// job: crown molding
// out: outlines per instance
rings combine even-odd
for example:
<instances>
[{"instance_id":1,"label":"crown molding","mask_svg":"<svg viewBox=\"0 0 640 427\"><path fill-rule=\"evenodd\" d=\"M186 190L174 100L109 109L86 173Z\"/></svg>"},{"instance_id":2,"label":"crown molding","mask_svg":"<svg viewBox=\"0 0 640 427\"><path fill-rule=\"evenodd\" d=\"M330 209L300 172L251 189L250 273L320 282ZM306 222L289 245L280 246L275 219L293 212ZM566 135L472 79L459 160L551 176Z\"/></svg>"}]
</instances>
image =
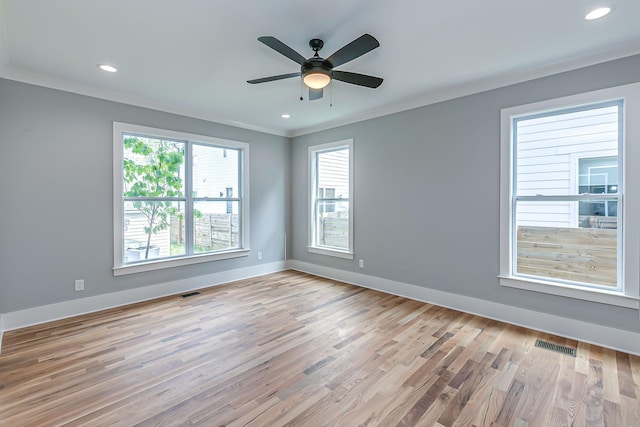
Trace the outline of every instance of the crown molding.
<instances>
[{"instance_id":1,"label":"crown molding","mask_svg":"<svg viewBox=\"0 0 640 427\"><path fill-rule=\"evenodd\" d=\"M421 107L457 98L487 91L557 74L582 68L634 55L640 53L640 43L635 42L620 46L615 49L610 49L575 57L538 67L524 70L453 86L430 92L383 107L333 121L294 130L288 132L287 136L292 138L351 124Z\"/></svg>"},{"instance_id":2,"label":"crown molding","mask_svg":"<svg viewBox=\"0 0 640 427\"><path fill-rule=\"evenodd\" d=\"M0 39L0 77L6 79L48 88L76 94L125 104L203 120L233 127L280 136L287 137L287 132L282 129L269 128L232 120L203 111L178 107L147 98L134 96L115 91L98 88L94 86L75 82L34 72L16 69L3 63L2 59L2 44Z\"/></svg>"},{"instance_id":3,"label":"crown molding","mask_svg":"<svg viewBox=\"0 0 640 427\"><path fill-rule=\"evenodd\" d=\"M640 53L640 44L636 41L619 46L614 49L608 49L571 58L538 67L478 80L433 91L389 105L316 125L290 130L260 126L233 120L204 111L178 107L155 100L99 88L93 86L29 71L17 69L9 65L4 25L0 25L0 77L7 79L91 97L194 118L243 129L291 138L331 129L409 110L457 98L532 80L634 55ZM0 13L2 5L0 1Z\"/></svg>"}]
</instances>

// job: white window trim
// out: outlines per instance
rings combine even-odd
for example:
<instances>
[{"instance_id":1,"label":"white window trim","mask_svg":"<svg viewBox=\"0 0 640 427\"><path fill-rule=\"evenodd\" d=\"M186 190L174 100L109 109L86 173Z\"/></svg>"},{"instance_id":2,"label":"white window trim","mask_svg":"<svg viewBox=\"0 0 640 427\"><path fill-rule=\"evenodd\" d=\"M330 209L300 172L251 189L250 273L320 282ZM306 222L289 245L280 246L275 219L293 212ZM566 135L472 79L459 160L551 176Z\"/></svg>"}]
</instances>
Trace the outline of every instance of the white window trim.
<instances>
[{"instance_id":1,"label":"white window trim","mask_svg":"<svg viewBox=\"0 0 640 427\"><path fill-rule=\"evenodd\" d=\"M250 252L249 245L249 214L250 210L249 199L249 143L235 141L200 135L142 126L117 122L113 122L113 232L114 236L113 259L113 275L117 276L213 261L248 256ZM243 201L241 205L241 222L242 232L240 237L239 248L213 253L196 254L182 257L147 261L134 264L122 264L123 232L124 223L123 218L123 158L124 154L122 137L123 133L132 133L153 137L205 143L241 149L243 157L239 193Z\"/></svg>"},{"instance_id":2,"label":"white window trim","mask_svg":"<svg viewBox=\"0 0 640 427\"><path fill-rule=\"evenodd\" d=\"M500 262L499 283L503 286L630 308L640 309L640 223L637 219L640 215L640 174L637 174L637 163L640 158L640 123L637 119L640 115L640 83L624 85L510 108L501 110L500 216ZM593 104L616 99L624 99L623 119L624 127L622 148L623 184L624 194L621 198L623 211L622 238L620 243L623 247L623 289L619 292L576 286L554 282L521 277L512 275L512 219L511 199L513 180L511 164L513 160L512 143L512 118L557 109L561 109L577 105Z\"/></svg>"},{"instance_id":3,"label":"white window trim","mask_svg":"<svg viewBox=\"0 0 640 427\"><path fill-rule=\"evenodd\" d=\"M314 145L308 147L308 204L309 211L308 220L308 252L313 253L347 259L354 260L354 232L353 228L354 220L354 197L353 184L354 162L353 139L348 139L329 143ZM349 246L348 250L343 250L325 247L316 245L314 240L315 232L315 218L313 204L315 197L315 170L316 166L314 153L319 152L333 150L341 147L347 147L349 150Z\"/></svg>"}]
</instances>

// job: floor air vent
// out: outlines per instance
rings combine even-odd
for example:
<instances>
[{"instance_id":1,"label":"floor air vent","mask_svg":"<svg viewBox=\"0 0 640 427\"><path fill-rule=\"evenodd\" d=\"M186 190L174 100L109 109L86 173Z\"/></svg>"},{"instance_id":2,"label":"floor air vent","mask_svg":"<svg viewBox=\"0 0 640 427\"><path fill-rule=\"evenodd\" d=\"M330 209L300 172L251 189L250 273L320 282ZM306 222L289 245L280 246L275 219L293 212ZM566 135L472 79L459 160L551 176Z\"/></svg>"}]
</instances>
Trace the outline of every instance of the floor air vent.
<instances>
[{"instance_id":1,"label":"floor air vent","mask_svg":"<svg viewBox=\"0 0 640 427\"><path fill-rule=\"evenodd\" d=\"M182 298L185 298L197 295L200 295L200 292L196 291L192 292L184 294L181 295Z\"/></svg>"},{"instance_id":2,"label":"floor air vent","mask_svg":"<svg viewBox=\"0 0 640 427\"><path fill-rule=\"evenodd\" d=\"M537 339L535 345L537 347L549 350L571 356L576 358L576 349L566 346L560 345Z\"/></svg>"}]
</instances>

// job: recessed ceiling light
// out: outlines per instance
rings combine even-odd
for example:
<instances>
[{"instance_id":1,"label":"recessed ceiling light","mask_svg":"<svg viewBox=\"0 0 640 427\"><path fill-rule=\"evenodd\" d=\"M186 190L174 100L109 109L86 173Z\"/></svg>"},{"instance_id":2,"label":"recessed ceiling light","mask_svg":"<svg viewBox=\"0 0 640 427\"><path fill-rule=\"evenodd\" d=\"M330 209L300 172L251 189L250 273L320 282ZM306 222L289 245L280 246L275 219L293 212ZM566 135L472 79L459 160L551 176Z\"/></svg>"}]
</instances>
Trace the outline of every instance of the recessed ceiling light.
<instances>
[{"instance_id":1,"label":"recessed ceiling light","mask_svg":"<svg viewBox=\"0 0 640 427\"><path fill-rule=\"evenodd\" d=\"M282 114L281 117L287 119L291 117L289 114Z\"/></svg>"},{"instance_id":2,"label":"recessed ceiling light","mask_svg":"<svg viewBox=\"0 0 640 427\"><path fill-rule=\"evenodd\" d=\"M603 17L609 14L612 10L610 7L600 7L590 11L586 16L585 14L585 20L595 20Z\"/></svg>"},{"instance_id":3,"label":"recessed ceiling light","mask_svg":"<svg viewBox=\"0 0 640 427\"><path fill-rule=\"evenodd\" d=\"M107 72L114 73L118 71L117 68L114 67L110 65L102 64L98 66L100 69Z\"/></svg>"}]
</instances>

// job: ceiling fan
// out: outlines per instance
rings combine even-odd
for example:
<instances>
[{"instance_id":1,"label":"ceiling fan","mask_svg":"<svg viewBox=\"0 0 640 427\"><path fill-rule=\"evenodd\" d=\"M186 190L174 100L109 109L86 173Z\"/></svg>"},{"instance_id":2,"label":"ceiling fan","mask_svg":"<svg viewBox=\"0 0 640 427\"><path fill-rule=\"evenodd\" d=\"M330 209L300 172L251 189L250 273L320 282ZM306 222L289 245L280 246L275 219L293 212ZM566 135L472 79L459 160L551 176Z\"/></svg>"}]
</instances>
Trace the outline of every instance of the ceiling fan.
<instances>
[{"instance_id":1,"label":"ceiling fan","mask_svg":"<svg viewBox=\"0 0 640 427\"><path fill-rule=\"evenodd\" d=\"M361 56L379 46L379 42L372 36L368 34L364 34L343 47L325 59L319 56L318 51L322 49L324 42L320 39L314 38L309 41L309 45L314 52L314 56L307 59L279 40L271 36L258 37L259 41L302 66L300 72L277 75L246 81L251 84L261 83L295 77L301 77L303 82L309 87L309 100L314 100L322 98L324 89L333 79L370 88L377 88L382 84L383 78L338 70L334 68Z\"/></svg>"}]
</instances>

